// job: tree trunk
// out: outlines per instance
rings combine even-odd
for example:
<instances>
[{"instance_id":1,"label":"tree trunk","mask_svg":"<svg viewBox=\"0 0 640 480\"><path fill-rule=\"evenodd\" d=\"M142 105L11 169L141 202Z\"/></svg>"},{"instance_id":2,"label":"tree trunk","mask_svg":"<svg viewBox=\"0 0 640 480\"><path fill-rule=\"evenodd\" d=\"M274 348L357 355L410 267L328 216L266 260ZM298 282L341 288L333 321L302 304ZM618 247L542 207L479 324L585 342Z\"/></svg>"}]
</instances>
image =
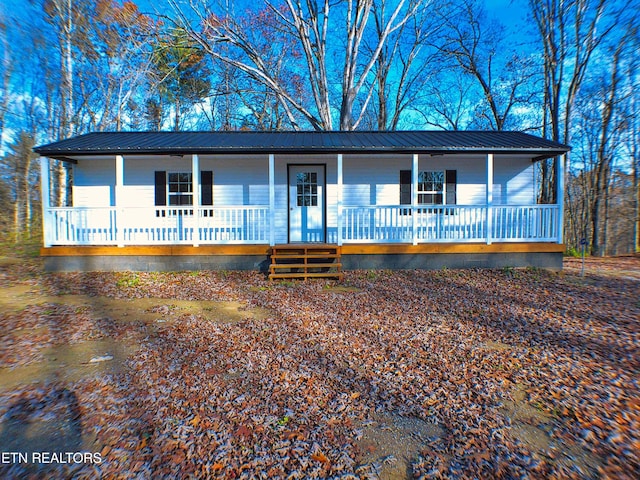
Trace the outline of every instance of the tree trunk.
<instances>
[{"instance_id":1,"label":"tree trunk","mask_svg":"<svg viewBox=\"0 0 640 480\"><path fill-rule=\"evenodd\" d=\"M593 256L601 256L600 229L600 195L596 192L592 207L591 216L591 243L590 241L591 249L590 254Z\"/></svg>"},{"instance_id":2,"label":"tree trunk","mask_svg":"<svg viewBox=\"0 0 640 480\"><path fill-rule=\"evenodd\" d=\"M636 110L637 106L635 100L635 96L631 96L631 125L630 146L631 154L634 196L634 251L640 254L640 133L637 129L640 128L640 122L638 122L638 116L640 113Z\"/></svg>"},{"instance_id":3,"label":"tree trunk","mask_svg":"<svg viewBox=\"0 0 640 480\"><path fill-rule=\"evenodd\" d=\"M604 196L603 220L602 233L602 256L606 256L611 254L609 250L609 240L608 236L610 219L609 217L609 213L610 195L611 191L610 180L605 187Z\"/></svg>"},{"instance_id":4,"label":"tree trunk","mask_svg":"<svg viewBox=\"0 0 640 480\"><path fill-rule=\"evenodd\" d=\"M2 60L2 68L3 72L2 85L2 97L0 100L0 144L3 137L5 119L5 115L8 110L9 102L9 89L12 66L9 43L7 37L5 18L2 11L0 9L0 35L2 35L2 48L4 52L4 56Z\"/></svg>"},{"instance_id":5,"label":"tree trunk","mask_svg":"<svg viewBox=\"0 0 640 480\"><path fill-rule=\"evenodd\" d=\"M57 27L60 31L59 35L61 67L61 105L62 109L58 137L62 139L71 137L75 133L74 114L73 73L73 51L74 17L73 0L54 0L53 5L55 16L58 20ZM68 173L63 163L57 160L54 164L54 186L56 194L55 201L55 206L66 206L68 201Z\"/></svg>"},{"instance_id":6,"label":"tree trunk","mask_svg":"<svg viewBox=\"0 0 640 480\"><path fill-rule=\"evenodd\" d=\"M180 102L177 97L175 100L174 125L174 131L177 131L176 132L180 130Z\"/></svg>"}]
</instances>

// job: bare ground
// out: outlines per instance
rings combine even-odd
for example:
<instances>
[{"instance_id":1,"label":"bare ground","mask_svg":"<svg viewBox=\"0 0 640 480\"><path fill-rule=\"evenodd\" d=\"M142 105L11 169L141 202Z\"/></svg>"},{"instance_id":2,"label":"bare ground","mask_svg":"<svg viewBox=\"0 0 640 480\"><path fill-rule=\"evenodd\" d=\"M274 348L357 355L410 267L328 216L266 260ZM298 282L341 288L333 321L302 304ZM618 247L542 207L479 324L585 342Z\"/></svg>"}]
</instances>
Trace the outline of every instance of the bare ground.
<instances>
[{"instance_id":1,"label":"bare ground","mask_svg":"<svg viewBox=\"0 0 640 480\"><path fill-rule=\"evenodd\" d=\"M0 259L0 444L2 452L26 452L30 461L0 464L1 477L102 477L339 478L637 478L640 473L640 399L638 382L640 339L640 256L610 259L587 259L582 277L580 260L567 259L563 273L524 269L458 271L348 272L344 282L271 283L252 272L43 274L38 260ZM92 452L101 461L31 462L37 452Z\"/></svg>"}]
</instances>

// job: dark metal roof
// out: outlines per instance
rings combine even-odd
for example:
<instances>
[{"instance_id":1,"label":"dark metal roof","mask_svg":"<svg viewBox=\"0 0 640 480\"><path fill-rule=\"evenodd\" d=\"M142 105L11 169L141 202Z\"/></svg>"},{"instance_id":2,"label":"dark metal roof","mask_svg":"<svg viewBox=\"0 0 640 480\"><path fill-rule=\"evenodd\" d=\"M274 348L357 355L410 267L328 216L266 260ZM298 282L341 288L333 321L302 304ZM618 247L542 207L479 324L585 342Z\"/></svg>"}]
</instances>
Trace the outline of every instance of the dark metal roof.
<instances>
[{"instance_id":1,"label":"dark metal roof","mask_svg":"<svg viewBox=\"0 0 640 480\"><path fill-rule=\"evenodd\" d=\"M34 149L40 155L63 159L76 156L116 154L189 154L252 153L347 153L364 152L433 153L437 154L452 153L525 153L544 158L560 155L570 150L568 146L521 132L491 131L334 131L315 131L311 132L95 132L41 146Z\"/></svg>"}]
</instances>

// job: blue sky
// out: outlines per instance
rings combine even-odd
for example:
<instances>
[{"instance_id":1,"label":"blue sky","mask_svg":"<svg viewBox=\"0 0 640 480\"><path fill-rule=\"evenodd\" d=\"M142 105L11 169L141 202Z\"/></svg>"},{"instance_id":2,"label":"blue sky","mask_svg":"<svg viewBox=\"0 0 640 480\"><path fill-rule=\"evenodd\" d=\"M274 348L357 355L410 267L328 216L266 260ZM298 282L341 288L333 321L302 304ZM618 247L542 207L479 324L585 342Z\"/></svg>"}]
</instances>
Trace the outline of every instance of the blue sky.
<instances>
[{"instance_id":1,"label":"blue sky","mask_svg":"<svg viewBox=\"0 0 640 480\"><path fill-rule=\"evenodd\" d=\"M523 0L484 0L484 4L488 12L492 14L498 19L508 25L512 25L523 21L527 10L527 1ZM17 14L19 15L25 11L25 6L29 4L29 0L0 0L0 9L3 9L5 14ZM141 11L152 12L165 8L169 8L167 0L131 0L138 5ZM244 0L235 0L235 4L244 3L254 3L254 1Z\"/></svg>"}]
</instances>

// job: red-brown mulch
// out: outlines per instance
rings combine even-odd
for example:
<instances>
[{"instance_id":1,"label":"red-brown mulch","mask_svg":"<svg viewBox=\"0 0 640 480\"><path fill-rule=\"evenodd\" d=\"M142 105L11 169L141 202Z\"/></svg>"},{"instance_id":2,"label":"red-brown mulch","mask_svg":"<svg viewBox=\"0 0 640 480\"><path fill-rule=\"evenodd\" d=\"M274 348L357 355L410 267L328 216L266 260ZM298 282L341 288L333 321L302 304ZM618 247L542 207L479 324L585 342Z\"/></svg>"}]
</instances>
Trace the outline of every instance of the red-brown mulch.
<instances>
[{"instance_id":1,"label":"red-brown mulch","mask_svg":"<svg viewBox=\"0 0 640 480\"><path fill-rule=\"evenodd\" d=\"M0 416L15 415L16 405L32 405L28 415L52 414L61 403L51 391L72 392L78 403L77 420L84 432L96 435L102 463L47 466L53 476L147 478L219 477L224 478L378 478L389 458L365 462L361 438L371 420L381 413L416 418L439 425L441 434L420 440L422 447L410 461L414 478L637 478L640 474L640 398L638 382L640 367L640 282L629 275L597 275L596 270L581 278L572 264L569 272L554 273L532 269L348 272L341 288L329 281L268 283L260 274L249 272L154 274L70 274L41 276L50 291L120 297L147 296L199 300L237 300L272 311L268 319L216 324L191 315L158 326L153 335L142 336L141 346L122 374L97 376L83 381L30 386L0 395ZM0 473L11 476L43 473L17 464L0 466Z\"/></svg>"}]
</instances>

